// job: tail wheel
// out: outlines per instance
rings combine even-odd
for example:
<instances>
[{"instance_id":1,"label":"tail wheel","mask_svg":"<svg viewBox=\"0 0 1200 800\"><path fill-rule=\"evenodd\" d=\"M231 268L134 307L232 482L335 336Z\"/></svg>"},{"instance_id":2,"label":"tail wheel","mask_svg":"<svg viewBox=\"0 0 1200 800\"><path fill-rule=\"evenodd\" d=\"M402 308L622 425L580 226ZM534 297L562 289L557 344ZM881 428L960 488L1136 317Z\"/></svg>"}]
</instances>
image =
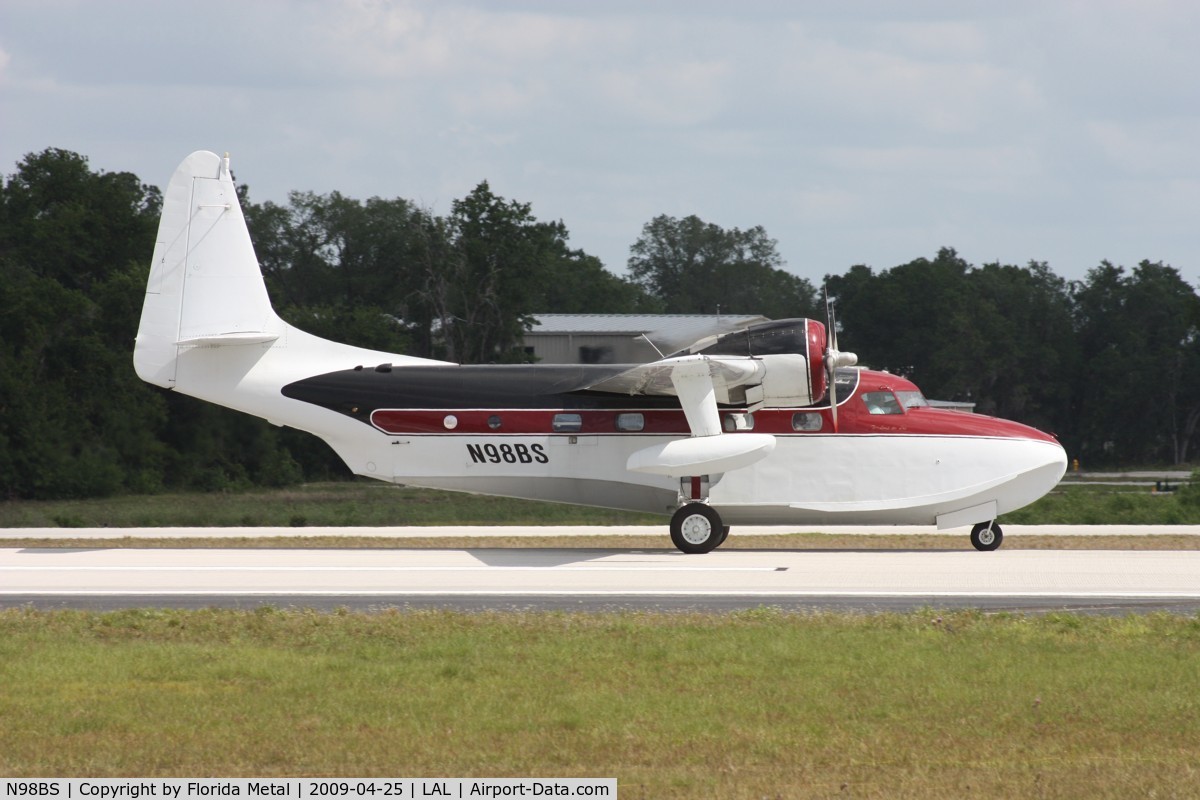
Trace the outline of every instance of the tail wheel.
<instances>
[{"instance_id":1,"label":"tail wheel","mask_svg":"<svg viewBox=\"0 0 1200 800\"><path fill-rule=\"evenodd\" d=\"M1003 533L1001 527L993 522L984 522L975 525L972 529L970 536L971 543L978 551L993 551L999 548L1003 539Z\"/></svg>"},{"instance_id":2,"label":"tail wheel","mask_svg":"<svg viewBox=\"0 0 1200 800\"><path fill-rule=\"evenodd\" d=\"M728 530L723 524L719 515L714 509L702 503L689 503L677 510L670 521L670 533L673 544L682 552L690 554L701 554L710 552L722 543Z\"/></svg>"}]
</instances>

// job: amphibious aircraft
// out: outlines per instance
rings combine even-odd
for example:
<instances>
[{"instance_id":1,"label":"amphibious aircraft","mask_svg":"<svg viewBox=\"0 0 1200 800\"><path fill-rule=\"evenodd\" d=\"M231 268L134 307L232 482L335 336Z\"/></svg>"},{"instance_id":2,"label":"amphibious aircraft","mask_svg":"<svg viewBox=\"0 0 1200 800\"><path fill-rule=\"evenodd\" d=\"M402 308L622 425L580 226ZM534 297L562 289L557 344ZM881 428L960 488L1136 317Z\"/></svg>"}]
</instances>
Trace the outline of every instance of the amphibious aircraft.
<instances>
[{"instance_id":1,"label":"amphibious aircraft","mask_svg":"<svg viewBox=\"0 0 1200 800\"><path fill-rule=\"evenodd\" d=\"M995 550L1003 539L997 516L1032 502L1050 490L1065 472L1066 455L1054 437L1015 422L930 407L915 384L896 375L859 368L855 355L837 349L836 326L806 319L780 320L717 336L645 365L463 365L369 350L320 339L285 323L272 308L232 181L228 158L200 150L183 160L167 188L134 354L136 373L148 382L315 434L327 442L355 474L414 486L670 514L670 540L684 553L707 553L724 542L731 524L930 524L941 529L972 525L971 541L978 550Z\"/></svg>"}]
</instances>

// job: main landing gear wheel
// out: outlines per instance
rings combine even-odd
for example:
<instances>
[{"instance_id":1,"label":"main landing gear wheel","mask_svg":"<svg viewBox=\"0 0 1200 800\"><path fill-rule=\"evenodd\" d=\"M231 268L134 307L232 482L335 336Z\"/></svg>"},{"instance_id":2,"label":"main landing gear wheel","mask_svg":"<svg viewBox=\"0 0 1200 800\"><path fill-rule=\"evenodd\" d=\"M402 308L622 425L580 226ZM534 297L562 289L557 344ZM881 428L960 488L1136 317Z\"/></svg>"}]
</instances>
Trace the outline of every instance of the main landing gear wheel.
<instances>
[{"instance_id":1,"label":"main landing gear wheel","mask_svg":"<svg viewBox=\"0 0 1200 800\"><path fill-rule=\"evenodd\" d=\"M702 503L689 503L678 509L672 517L670 525L670 533L673 544L682 552L690 554L701 554L710 552L722 543L729 529L724 526L718 513L710 507Z\"/></svg>"},{"instance_id":2,"label":"main landing gear wheel","mask_svg":"<svg viewBox=\"0 0 1200 800\"><path fill-rule=\"evenodd\" d=\"M1000 547L1003 539L1003 533L1001 527L994 523L985 522L974 525L970 535L971 544L979 551L993 551Z\"/></svg>"}]
</instances>

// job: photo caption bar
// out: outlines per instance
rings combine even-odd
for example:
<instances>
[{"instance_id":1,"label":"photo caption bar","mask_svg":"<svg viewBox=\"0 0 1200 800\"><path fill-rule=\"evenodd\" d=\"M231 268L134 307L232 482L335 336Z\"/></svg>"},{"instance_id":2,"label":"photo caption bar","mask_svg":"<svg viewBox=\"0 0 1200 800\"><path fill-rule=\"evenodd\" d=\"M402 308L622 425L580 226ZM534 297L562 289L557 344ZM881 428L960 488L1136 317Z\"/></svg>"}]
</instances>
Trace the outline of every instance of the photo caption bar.
<instances>
[{"instance_id":1,"label":"photo caption bar","mask_svg":"<svg viewBox=\"0 0 1200 800\"><path fill-rule=\"evenodd\" d=\"M0 800L29 800L39 798L54 800L210 800L229 797L279 797L294 800L328 800L332 798L351 800L383 800L387 798L425 799L438 798L509 798L562 797L617 798L617 780L613 778L249 778L230 779L210 778L181 779L139 778L102 779L76 778L41 778L37 779L5 779L0 782Z\"/></svg>"}]
</instances>

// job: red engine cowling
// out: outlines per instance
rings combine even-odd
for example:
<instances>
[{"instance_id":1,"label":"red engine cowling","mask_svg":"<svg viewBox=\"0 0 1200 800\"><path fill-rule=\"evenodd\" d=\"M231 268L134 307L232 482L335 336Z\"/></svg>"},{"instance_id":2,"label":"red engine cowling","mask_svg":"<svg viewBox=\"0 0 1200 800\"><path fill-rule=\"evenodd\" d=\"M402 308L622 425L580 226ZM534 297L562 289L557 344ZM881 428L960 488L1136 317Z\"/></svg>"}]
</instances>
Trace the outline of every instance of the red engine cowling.
<instances>
[{"instance_id":1,"label":"red engine cowling","mask_svg":"<svg viewBox=\"0 0 1200 800\"><path fill-rule=\"evenodd\" d=\"M827 390L828 378L825 366L825 353L827 345L827 336L825 324L814 320L806 319L806 336L808 365L812 390L811 393L814 401L818 401L826 395Z\"/></svg>"}]
</instances>

